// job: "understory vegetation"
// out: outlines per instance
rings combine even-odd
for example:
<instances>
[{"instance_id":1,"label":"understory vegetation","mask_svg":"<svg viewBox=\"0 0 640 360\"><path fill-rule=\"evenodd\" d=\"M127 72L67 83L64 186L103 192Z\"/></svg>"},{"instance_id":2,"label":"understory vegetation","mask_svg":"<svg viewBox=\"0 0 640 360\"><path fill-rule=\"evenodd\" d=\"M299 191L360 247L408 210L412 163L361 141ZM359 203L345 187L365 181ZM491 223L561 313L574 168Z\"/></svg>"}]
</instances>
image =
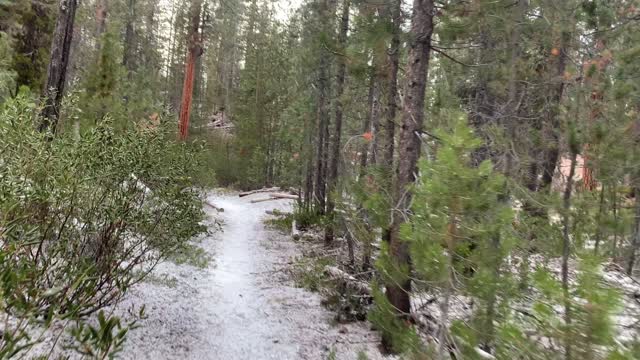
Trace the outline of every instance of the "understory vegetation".
<instances>
[{"instance_id":1,"label":"understory vegetation","mask_svg":"<svg viewBox=\"0 0 640 360\"><path fill-rule=\"evenodd\" d=\"M173 142L174 132L165 129L116 131L108 119L78 137L70 133L53 138L36 130L37 106L28 95L22 94L3 103L0 115L0 161L3 170L0 176L0 232L2 248L0 266L2 294L3 334L0 344L0 355L4 358L17 356L42 340L37 335L56 323L65 323L73 341L67 346L90 357L101 358L114 355L121 346L127 331L135 323L123 324L118 318L105 315L104 309L117 303L130 287L143 279L161 259L179 253L191 245L187 241L204 231L202 203L191 176L199 167L192 161L198 150L186 145ZM91 321L93 313L97 315L98 324ZM136 309L137 315L142 316L144 309Z\"/></svg>"}]
</instances>

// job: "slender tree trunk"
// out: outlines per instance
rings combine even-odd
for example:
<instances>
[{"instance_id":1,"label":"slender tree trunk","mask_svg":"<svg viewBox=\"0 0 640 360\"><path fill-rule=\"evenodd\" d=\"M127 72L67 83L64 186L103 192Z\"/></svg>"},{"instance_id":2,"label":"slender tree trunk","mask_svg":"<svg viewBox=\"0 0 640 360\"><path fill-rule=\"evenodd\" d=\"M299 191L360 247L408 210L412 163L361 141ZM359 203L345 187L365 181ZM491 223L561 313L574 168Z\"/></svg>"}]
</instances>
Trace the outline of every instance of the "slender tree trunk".
<instances>
[{"instance_id":1,"label":"slender tree trunk","mask_svg":"<svg viewBox=\"0 0 640 360\"><path fill-rule=\"evenodd\" d=\"M372 93L372 98L371 111L369 114L373 139L372 143L370 145L370 156L369 163L378 165L382 159L381 149L383 138L381 127L382 124L380 119L381 109L380 103L381 95L382 76L380 74L381 61L380 56L375 48L372 55L371 81L373 88L371 89Z\"/></svg>"},{"instance_id":2,"label":"slender tree trunk","mask_svg":"<svg viewBox=\"0 0 640 360\"><path fill-rule=\"evenodd\" d=\"M485 70L480 69L477 75L478 81L474 88L472 100L470 98L471 106L470 123L473 127L478 137L482 139L484 143L472 152L471 157L473 166L479 166L484 160L491 158L491 150L488 144L491 142L490 136L487 130L489 119L494 119L496 111L495 112L496 97L493 89L489 86L490 78L490 72ZM479 35L479 40L480 50L478 56L477 62L483 64L493 63L495 61L496 47L495 42L489 29L483 28Z\"/></svg>"},{"instance_id":3,"label":"slender tree trunk","mask_svg":"<svg viewBox=\"0 0 640 360\"><path fill-rule=\"evenodd\" d=\"M571 325L571 300L569 290L569 271L568 266L571 248L570 229L570 220L571 198L573 185L573 181L575 174L577 155L577 150L572 147L570 155L570 170L564 192L563 197L563 230L562 261L561 271L564 305L564 318L566 329L564 350L565 350L564 359L569 360L572 358L572 349L570 336L568 335Z\"/></svg>"},{"instance_id":4,"label":"slender tree trunk","mask_svg":"<svg viewBox=\"0 0 640 360\"><path fill-rule=\"evenodd\" d=\"M438 340L438 359L442 360L447 359L445 352L448 347L447 342L449 316L450 300L452 293L452 285L455 284L456 272L454 261L456 253L458 233L457 228L457 217L460 210L459 200L456 196L451 202L449 208L450 213L446 236L446 242L447 248L446 255L446 264L447 280L442 291L443 293L443 298L440 302L440 322L437 336Z\"/></svg>"},{"instance_id":5,"label":"slender tree trunk","mask_svg":"<svg viewBox=\"0 0 640 360\"><path fill-rule=\"evenodd\" d=\"M309 211L312 205L312 200L311 202L313 191L313 174L314 176L313 167L313 156L310 151L308 158L306 167L305 182L304 202L306 211Z\"/></svg>"},{"instance_id":6,"label":"slender tree trunk","mask_svg":"<svg viewBox=\"0 0 640 360\"><path fill-rule=\"evenodd\" d=\"M175 49L175 26L176 8L175 0L173 2L172 0L170 23L168 40L171 44L169 47L167 56L166 57L165 85L166 97L167 104L171 102L169 86L170 82L169 80L172 75L173 61ZM123 58L123 64L124 62L124 56Z\"/></svg>"},{"instance_id":7,"label":"slender tree trunk","mask_svg":"<svg viewBox=\"0 0 640 360\"><path fill-rule=\"evenodd\" d=\"M42 120L38 128L40 132L50 131L55 134L60 112L60 107L64 92L68 64L72 39L75 16L77 5L77 0L61 0L59 4L59 11L52 40L50 60L47 73L47 78L43 92L44 106L41 113Z\"/></svg>"},{"instance_id":8,"label":"slender tree trunk","mask_svg":"<svg viewBox=\"0 0 640 360\"><path fill-rule=\"evenodd\" d=\"M601 88L601 84L604 80L606 68L610 61L603 56L606 45L605 40L599 36L596 39L596 46L600 53L596 58L591 61L597 63L597 69L591 76L588 74L586 75L587 81L591 83L591 100L589 104L591 108L590 117L590 122L592 127L602 117L603 111L604 90ZM591 191L595 190L597 183L594 176L594 164L591 163L591 154L590 150L591 146L588 142L584 147L582 155L583 159L582 175L583 187L586 191Z\"/></svg>"},{"instance_id":9,"label":"slender tree trunk","mask_svg":"<svg viewBox=\"0 0 640 360\"><path fill-rule=\"evenodd\" d=\"M191 108L196 58L202 54L201 40L199 32L201 4L201 0L193 0L190 11L191 17L190 36L187 56L185 70L185 76L182 97L179 119L179 124L180 140L187 140Z\"/></svg>"},{"instance_id":10,"label":"slender tree trunk","mask_svg":"<svg viewBox=\"0 0 640 360\"><path fill-rule=\"evenodd\" d=\"M385 167L389 169L389 173L392 173L395 148L395 134L397 106L398 86L398 78L400 43L401 5L401 0L394 0L391 7L392 36L387 58L388 73L387 78L387 94L384 125L385 139L382 161Z\"/></svg>"},{"instance_id":11,"label":"slender tree trunk","mask_svg":"<svg viewBox=\"0 0 640 360\"><path fill-rule=\"evenodd\" d=\"M127 70L130 76L135 69L134 65L135 43L135 31L134 24L136 16L135 8L136 6L136 0L128 0L128 4L126 21L125 28L125 35L123 57L122 64Z\"/></svg>"},{"instance_id":12,"label":"slender tree trunk","mask_svg":"<svg viewBox=\"0 0 640 360\"><path fill-rule=\"evenodd\" d=\"M372 133L372 128L373 116L375 113L375 100L376 74L375 67L372 66L370 70L369 85L367 101L367 110L364 121L362 132L363 134ZM365 272L371 268L372 241L370 236L367 236L362 240L364 241L363 248L362 270ZM360 161L360 171L359 176L361 180L366 176L368 160L368 154L371 147L371 143L365 142L362 147ZM362 204L359 204L359 210L362 214L363 221L367 235L372 233L367 211L364 209Z\"/></svg>"},{"instance_id":13,"label":"slender tree trunk","mask_svg":"<svg viewBox=\"0 0 640 360\"><path fill-rule=\"evenodd\" d=\"M381 163L386 173L390 175L384 185L390 194L392 194L394 157L395 147L395 134L397 106L398 86L397 82L399 65L400 37L401 9L401 0L394 0L391 6L390 17L392 28L392 36L387 58L387 65L388 69L386 95L387 94L384 125L384 142ZM389 227L385 227L382 231L382 240L389 243L391 234Z\"/></svg>"},{"instance_id":14,"label":"slender tree trunk","mask_svg":"<svg viewBox=\"0 0 640 360\"><path fill-rule=\"evenodd\" d=\"M517 66L521 54L520 43L522 30L521 23L526 12L527 0L517 0L511 18L512 27L509 45L510 53L509 68L508 96L504 108L501 112L506 115L501 120L507 139L516 139L517 117L520 105L518 99L518 95L523 90L519 86ZM501 275L502 258L499 253L502 243L500 232L496 232L493 236L491 242L492 256L494 284L490 285L487 302L487 310L485 327L483 335L484 341L484 349L491 353L495 337L496 304L499 290L497 286ZM512 146L508 146L504 156L504 165L503 172L505 179L502 192L498 196L498 201L504 206L508 206L510 198L508 180L513 175L514 161L514 155L511 151Z\"/></svg>"},{"instance_id":15,"label":"slender tree trunk","mask_svg":"<svg viewBox=\"0 0 640 360\"><path fill-rule=\"evenodd\" d=\"M636 254L640 245L640 186L634 185L635 200L634 213L634 224L633 231L631 239L631 247L629 251L629 255L626 268L627 275L632 275L636 259ZM639 180L635 179L633 180L636 182Z\"/></svg>"},{"instance_id":16,"label":"slender tree trunk","mask_svg":"<svg viewBox=\"0 0 640 360\"><path fill-rule=\"evenodd\" d=\"M393 219L390 231L390 256L395 266L406 271L410 265L409 251L406 242L401 240L399 232L405 216L411 205L412 196L408 186L416 181L417 163L420 153L421 143L420 134L423 126L426 83L430 58L431 40L433 30L434 0L414 0L410 35L407 80L399 144L399 153L396 177L395 198L396 211L393 212ZM399 282L386 284L386 296L390 303L401 317L408 317L411 309L410 297L411 285L408 275ZM388 348L391 344L389 334L385 334L383 341Z\"/></svg>"},{"instance_id":17,"label":"slender tree trunk","mask_svg":"<svg viewBox=\"0 0 640 360\"><path fill-rule=\"evenodd\" d=\"M561 36L561 44L560 53L557 59L553 91L550 101L549 110L546 115L546 121L543 127L546 131L549 144L543 152L543 162L541 168L542 174L540 182L537 187L538 192L541 190L548 191L552 182L559 156L559 137L557 132L559 128L559 121L560 105L564 91L565 85L564 76L567 60L567 49L570 36L568 32L563 32Z\"/></svg>"},{"instance_id":18,"label":"slender tree trunk","mask_svg":"<svg viewBox=\"0 0 640 360\"><path fill-rule=\"evenodd\" d=\"M572 300L570 292L569 275L569 261L571 254L571 239L570 235L571 223L571 197L573 192L575 175L578 155L580 147L574 123L570 118L568 124L568 129L567 140L570 158L570 167L563 195L562 232L562 250L561 279L563 292L564 308L565 335L564 342L564 360L572 360L572 340L570 335L572 322L571 305ZM580 106L580 96L577 96L578 101L575 106L575 113L573 117L575 119L579 118Z\"/></svg>"},{"instance_id":19,"label":"slender tree trunk","mask_svg":"<svg viewBox=\"0 0 640 360\"><path fill-rule=\"evenodd\" d=\"M331 68L330 54L326 48L329 44L321 44L319 59L318 92L318 139L317 146L315 191L314 195L316 203L316 209L319 214L324 215L326 208L326 195L327 151L328 133L330 118L329 109L330 83L329 79ZM331 14L329 0L320 0L319 17L324 37L329 37L331 33Z\"/></svg>"},{"instance_id":20,"label":"slender tree trunk","mask_svg":"<svg viewBox=\"0 0 640 360\"><path fill-rule=\"evenodd\" d=\"M611 251L611 256L614 263L618 262L617 246L618 248L618 227L619 223L618 212L618 193L617 186L614 182L612 190L612 201L613 223L613 241Z\"/></svg>"},{"instance_id":21,"label":"slender tree trunk","mask_svg":"<svg viewBox=\"0 0 640 360\"><path fill-rule=\"evenodd\" d=\"M367 107L363 124L362 131L363 134L372 133L372 119L374 112L375 91L376 81L375 68L371 66L369 77L369 81L367 101ZM365 174L365 170L367 166L369 158L368 153L369 153L370 143L364 142L361 149L360 166L360 175L361 177Z\"/></svg>"},{"instance_id":22,"label":"slender tree trunk","mask_svg":"<svg viewBox=\"0 0 640 360\"><path fill-rule=\"evenodd\" d=\"M193 95L193 99L195 99L193 106L193 110L198 118L202 116L203 92L204 92L205 80L203 58L202 56L197 56L195 63L195 71ZM205 21L208 17L207 6L206 0L202 6L202 13L199 26L200 32L199 36L201 40L201 44L206 35L205 33L206 25Z\"/></svg>"},{"instance_id":23,"label":"slender tree trunk","mask_svg":"<svg viewBox=\"0 0 640 360\"><path fill-rule=\"evenodd\" d=\"M95 15L96 19L96 49L99 50L101 42L99 41L106 28L106 23L107 13L108 9L107 0L97 0L96 3Z\"/></svg>"},{"instance_id":24,"label":"slender tree trunk","mask_svg":"<svg viewBox=\"0 0 640 360\"><path fill-rule=\"evenodd\" d=\"M329 165L327 195L327 214L329 218L329 223L325 230L325 245L330 246L333 241L335 230L335 218L334 214L335 202L335 191L338 178L338 169L340 161L340 153L343 111L342 97L344 91L346 72L346 60L344 55L339 55L337 63L336 90L334 132L332 147L331 161ZM346 50L347 37L349 22L350 0L344 0L343 5L341 23L339 37L339 45L342 52ZM352 240L351 237L347 238Z\"/></svg>"},{"instance_id":25,"label":"slender tree trunk","mask_svg":"<svg viewBox=\"0 0 640 360\"><path fill-rule=\"evenodd\" d=\"M599 250L599 246L603 236L603 225L602 221L603 215L605 211L605 190L606 188L603 183L600 193L598 212L596 216L596 227L595 238L594 253L597 257Z\"/></svg>"}]
</instances>

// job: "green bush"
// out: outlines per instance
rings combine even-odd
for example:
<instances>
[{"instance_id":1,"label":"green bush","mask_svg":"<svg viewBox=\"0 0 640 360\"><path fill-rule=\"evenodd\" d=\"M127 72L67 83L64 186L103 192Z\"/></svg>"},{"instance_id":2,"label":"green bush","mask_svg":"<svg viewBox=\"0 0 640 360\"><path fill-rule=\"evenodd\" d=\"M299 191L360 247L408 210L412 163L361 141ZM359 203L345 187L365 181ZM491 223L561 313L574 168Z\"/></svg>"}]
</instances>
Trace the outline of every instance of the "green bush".
<instances>
[{"instance_id":1,"label":"green bush","mask_svg":"<svg viewBox=\"0 0 640 360\"><path fill-rule=\"evenodd\" d=\"M35 106L22 95L14 100L8 101L0 111L0 251L0 311L7 319L0 345L0 358L12 356L32 344L25 329L31 322L46 327L55 319L75 320L84 318L116 302L129 287L142 279L162 259L171 254L204 229L200 222L203 218L201 200L190 176L197 171L197 164L190 160L198 156L192 146L174 142L175 134L165 129L129 130L115 131L107 119L78 138L72 135L60 134L53 139L34 130Z\"/></svg>"}]
</instances>

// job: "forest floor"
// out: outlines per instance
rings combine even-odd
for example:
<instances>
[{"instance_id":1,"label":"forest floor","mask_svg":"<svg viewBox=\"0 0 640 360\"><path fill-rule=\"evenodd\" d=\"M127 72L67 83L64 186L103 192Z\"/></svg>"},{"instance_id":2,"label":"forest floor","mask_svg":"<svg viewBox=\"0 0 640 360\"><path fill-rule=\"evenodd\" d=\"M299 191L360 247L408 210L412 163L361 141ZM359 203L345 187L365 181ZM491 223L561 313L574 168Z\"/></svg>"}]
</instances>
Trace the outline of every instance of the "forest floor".
<instances>
[{"instance_id":1,"label":"forest floor","mask_svg":"<svg viewBox=\"0 0 640 360\"><path fill-rule=\"evenodd\" d=\"M266 210L277 209L287 211L291 206L290 200L278 200L251 204L252 199L265 197L262 193L241 198L235 193L215 192L209 195L208 200L225 211L220 213L210 208L205 209L210 217L222 221L222 229L204 238L198 244L212 260L201 268L187 264L180 265L169 261L159 264L150 279L133 288L118 308L122 310L146 304L147 317L140 322L141 326L130 333L120 358L132 359L356 359L363 353L370 359L383 359L377 348L380 336L372 331L368 323L337 324L333 322L334 315L322 306L320 295L295 286L290 271L292 265L300 255L300 250L290 237L266 227L263 221Z\"/></svg>"}]
</instances>

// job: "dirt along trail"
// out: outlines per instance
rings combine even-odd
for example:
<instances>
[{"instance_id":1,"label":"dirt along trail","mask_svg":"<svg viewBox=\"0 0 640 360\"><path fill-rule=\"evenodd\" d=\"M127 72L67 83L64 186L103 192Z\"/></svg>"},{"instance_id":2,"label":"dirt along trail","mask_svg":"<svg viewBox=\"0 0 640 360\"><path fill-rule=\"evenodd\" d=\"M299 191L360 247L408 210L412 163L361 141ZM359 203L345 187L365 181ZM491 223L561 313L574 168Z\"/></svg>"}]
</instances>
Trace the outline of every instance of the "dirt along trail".
<instances>
[{"instance_id":1,"label":"dirt along trail","mask_svg":"<svg viewBox=\"0 0 640 360\"><path fill-rule=\"evenodd\" d=\"M382 358L376 348L379 339L366 323L343 325L332 325L332 314L321 306L319 295L294 286L287 271L298 254L296 244L287 236L266 228L263 222L266 209L290 210L291 202L285 199L252 204L250 200L266 196L262 193L241 198L234 194L211 194L208 200L225 209L222 214L207 208L208 214L223 221L222 230L204 238L199 245L212 259L205 268L166 262L159 265L150 280L138 285L121 305L121 309L146 304L147 316L141 323L142 327L130 333L122 357L130 359L326 359L333 353L336 359L357 359L359 353L365 353L369 359Z\"/></svg>"}]
</instances>

